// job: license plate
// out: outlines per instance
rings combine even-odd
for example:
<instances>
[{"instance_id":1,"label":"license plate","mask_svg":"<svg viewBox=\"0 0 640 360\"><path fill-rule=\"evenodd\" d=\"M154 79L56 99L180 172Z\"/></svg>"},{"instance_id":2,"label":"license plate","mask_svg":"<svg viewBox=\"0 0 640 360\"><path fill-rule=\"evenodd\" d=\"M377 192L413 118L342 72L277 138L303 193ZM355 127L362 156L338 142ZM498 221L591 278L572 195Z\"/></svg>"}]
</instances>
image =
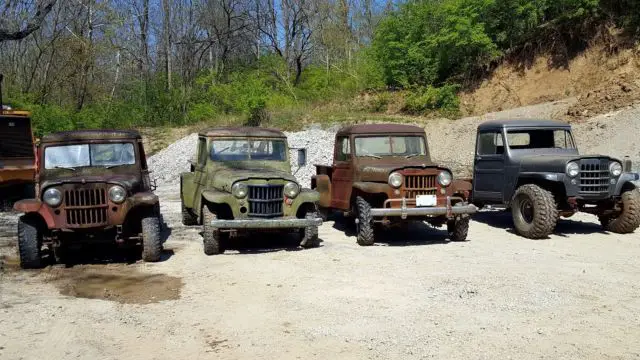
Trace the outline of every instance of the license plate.
<instances>
[{"instance_id":1,"label":"license plate","mask_svg":"<svg viewBox=\"0 0 640 360\"><path fill-rule=\"evenodd\" d=\"M436 195L417 195L416 198L416 206L419 207L429 207L436 206L437 204L437 200Z\"/></svg>"}]
</instances>

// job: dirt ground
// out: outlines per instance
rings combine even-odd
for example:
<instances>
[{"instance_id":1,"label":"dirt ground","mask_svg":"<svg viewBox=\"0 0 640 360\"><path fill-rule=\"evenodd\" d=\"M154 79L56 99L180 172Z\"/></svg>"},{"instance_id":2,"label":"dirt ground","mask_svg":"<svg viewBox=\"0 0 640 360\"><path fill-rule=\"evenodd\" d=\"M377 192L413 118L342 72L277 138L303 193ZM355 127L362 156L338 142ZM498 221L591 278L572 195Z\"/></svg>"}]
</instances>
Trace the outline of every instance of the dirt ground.
<instances>
[{"instance_id":1,"label":"dirt ground","mask_svg":"<svg viewBox=\"0 0 640 360\"><path fill-rule=\"evenodd\" d=\"M186 228L179 224L179 199L173 188L161 188L162 210L170 230L163 261L155 264L89 261L67 268L55 266L38 271L19 271L12 242L6 240L0 251L5 258L0 285L0 359L246 359L421 359L432 358L457 359L625 359L640 358L640 235L620 236L602 232L593 217L584 215L560 222L557 234L546 240L534 241L515 236L510 230L510 218L498 212L480 213L471 224L469 243L448 243L444 231L418 226L406 232L389 232L377 247L359 248L352 233L338 222L329 221L319 230L323 243L319 249L297 250L294 237L282 239L256 239L242 242L239 248L218 256L208 257L203 254L198 227Z\"/></svg>"}]
</instances>

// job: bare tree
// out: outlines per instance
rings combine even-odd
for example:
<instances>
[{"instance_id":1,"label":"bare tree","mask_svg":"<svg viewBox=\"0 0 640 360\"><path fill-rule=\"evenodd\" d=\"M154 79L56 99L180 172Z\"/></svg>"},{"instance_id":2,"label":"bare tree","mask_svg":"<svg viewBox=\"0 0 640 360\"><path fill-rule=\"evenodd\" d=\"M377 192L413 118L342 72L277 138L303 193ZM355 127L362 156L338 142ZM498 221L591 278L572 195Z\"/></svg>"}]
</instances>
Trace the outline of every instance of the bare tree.
<instances>
[{"instance_id":1,"label":"bare tree","mask_svg":"<svg viewBox=\"0 0 640 360\"><path fill-rule=\"evenodd\" d=\"M57 0L47 0L49 1L40 0L37 2L35 14L25 22L27 23L17 30L4 28L0 27L0 42L11 40L20 40L25 38L40 28L46 17L51 11ZM7 1L5 5L5 10L10 7L11 1Z\"/></svg>"}]
</instances>

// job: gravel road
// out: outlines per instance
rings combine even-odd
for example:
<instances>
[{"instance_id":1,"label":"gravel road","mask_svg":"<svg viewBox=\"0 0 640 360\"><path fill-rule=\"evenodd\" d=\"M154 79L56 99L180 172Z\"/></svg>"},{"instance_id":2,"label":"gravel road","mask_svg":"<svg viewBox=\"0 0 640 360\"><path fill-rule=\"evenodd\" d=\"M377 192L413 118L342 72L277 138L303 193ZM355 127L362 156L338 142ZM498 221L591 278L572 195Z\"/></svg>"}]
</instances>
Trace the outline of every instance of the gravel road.
<instances>
[{"instance_id":1,"label":"gravel road","mask_svg":"<svg viewBox=\"0 0 640 360\"><path fill-rule=\"evenodd\" d=\"M239 359L244 358L277 359L507 359L628 359L640 357L640 262L640 235L619 236L602 232L592 216L579 216L560 223L557 234L547 240L535 241L519 238L509 231L509 218L497 213L481 213L471 225L469 243L447 243L444 231L418 227L401 234L388 234L379 246L364 248L357 246L353 234L343 232L341 222L328 221L320 228L321 248L299 251L292 246L296 239L257 239L219 256L208 257L203 254L198 228L186 228L179 224L179 199L173 187L161 187L162 210L171 229L163 262L157 263L78 265L68 268L57 266L39 271L17 271L15 258L8 257L0 283L0 358L5 359ZM4 247L0 252L13 257L15 249Z\"/></svg>"}]
</instances>

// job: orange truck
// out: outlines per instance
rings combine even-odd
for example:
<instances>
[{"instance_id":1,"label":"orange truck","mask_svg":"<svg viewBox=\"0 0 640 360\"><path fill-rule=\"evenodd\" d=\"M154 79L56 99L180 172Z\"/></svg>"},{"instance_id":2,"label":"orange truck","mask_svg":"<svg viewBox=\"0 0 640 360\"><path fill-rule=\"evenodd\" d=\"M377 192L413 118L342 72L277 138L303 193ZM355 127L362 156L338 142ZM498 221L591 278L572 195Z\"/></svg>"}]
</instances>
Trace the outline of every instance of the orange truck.
<instances>
[{"instance_id":1,"label":"orange truck","mask_svg":"<svg viewBox=\"0 0 640 360\"><path fill-rule=\"evenodd\" d=\"M30 113L26 111L14 110L8 106L2 105L2 75L0 75L0 203L3 205L22 198L33 196L36 162L34 139L32 132Z\"/></svg>"}]
</instances>

